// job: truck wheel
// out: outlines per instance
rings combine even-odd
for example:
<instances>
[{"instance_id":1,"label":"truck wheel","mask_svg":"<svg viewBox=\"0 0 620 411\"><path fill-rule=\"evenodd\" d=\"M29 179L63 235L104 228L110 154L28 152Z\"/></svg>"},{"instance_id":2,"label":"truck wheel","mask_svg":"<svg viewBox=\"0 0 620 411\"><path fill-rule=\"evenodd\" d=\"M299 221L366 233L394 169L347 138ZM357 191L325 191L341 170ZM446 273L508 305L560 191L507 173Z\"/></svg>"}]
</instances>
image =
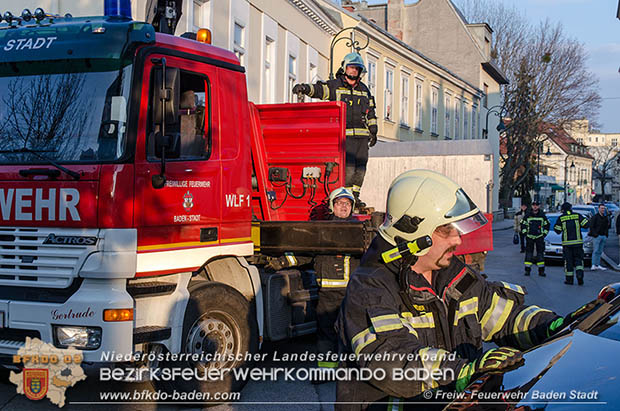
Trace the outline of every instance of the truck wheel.
<instances>
[{"instance_id":1,"label":"truck wheel","mask_svg":"<svg viewBox=\"0 0 620 411\"><path fill-rule=\"evenodd\" d=\"M189 287L190 297L185 311L181 344L181 353L192 355L207 356L219 355L226 358L218 360L180 361L161 364L161 369L176 367L194 369L198 377L188 381L179 377L172 381L153 381L154 387L170 393L175 390L179 392L199 391L203 393L211 392L210 401L221 402L212 394L221 393L239 392L247 381L241 378L236 379L232 371L222 374L223 378L205 378L206 374L214 376L214 370L235 369L248 368L252 361L245 361L246 353L255 354L258 350L258 333L254 307L239 292L224 284L211 282L199 282Z\"/></svg>"}]
</instances>

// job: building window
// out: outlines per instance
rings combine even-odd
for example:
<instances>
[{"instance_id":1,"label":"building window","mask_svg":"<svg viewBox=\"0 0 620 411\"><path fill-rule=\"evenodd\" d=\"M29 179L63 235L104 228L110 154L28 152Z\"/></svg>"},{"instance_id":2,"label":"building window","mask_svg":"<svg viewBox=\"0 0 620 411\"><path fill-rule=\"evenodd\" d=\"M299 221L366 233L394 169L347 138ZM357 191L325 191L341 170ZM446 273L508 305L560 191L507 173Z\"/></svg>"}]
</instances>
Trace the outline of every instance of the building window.
<instances>
[{"instance_id":1,"label":"building window","mask_svg":"<svg viewBox=\"0 0 620 411\"><path fill-rule=\"evenodd\" d=\"M275 41L266 35L265 39L264 58L263 94L263 103L273 103L274 74L275 68L273 64L274 58Z\"/></svg>"},{"instance_id":2,"label":"building window","mask_svg":"<svg viewBox=\"0 0 620 411\"><path fill-rule=\"evenodd\" d=\"M385 81L384 100L384 115L385 119L393 121L393 70L387 67L385 73L385 77L386 83Z\"/></svg>"},{"instance_id":3,"label":"building window","mask_svg":"<svg viewBox=\"0 0 620 411\"><path fill-rule=\"evenodd\" d=\"M418 130L422 130L422 126L423 110L422 105L423 97L423 93L422 82L416 79L415 86L415 128Z\"/></svg>"},{"instance_id":4,"label":"building window","mask_svg":"<svg viewBox=\"0 0 620 411\"><path fill-rule=\"evenodd\" d=\"M483 90L484 94L483 99L483 107L486 108L488 107L488 86L487 84L483 84Z\"/></svg>"},{"instance_id":5,"label":"building window","mask_svg":"<svg viewBox=\"0 0 620 411\"><path fill-rule=\"evenodd\" d=\"M297 78L297 62L295 56L289 54L288 59L288 90L289 102L294 102L294 97L292 90L296 82Z\"/></svg>"},{"instance_id":6,"label":"building window","mask_svg":"<svg viewBox=\"0 0 620 411\"><path fill-rule=\"evenodd\" d=\"M368 62L368 87L372 95L375 96L376 94L376 72L377 68L376 61L374 61L369 59Z\"/></svg>"},{"instance_id":7,"label":"building window","mask_svg":"<svg viewBox=\"0 0 620 411\"><path fill-rule=\"evenodd\" d=\"M611 145L615 147L616 145L617 147L617 138L612 138L611 141Z\"/></svg>"},{"instance_id":8,"label":"building window","mask_svg":"<svg viewBox=\"0 0 620 411\"><path fill-rule=\"evenodd\" d=\"M402 125L409 126L409 110L408 106L409 96L409 77L402 73L401 74L401 93L400 116L400 121Z\"/></svg>"},{"instance_id":9,"label":"building window","mask_svg":"<svg viewBox=\"0 0 620 411\"><path fill-rule=\"evenodd\" d=\"M478 108L477 104L473 104L472 106L471 117L471 138L474 139L478 139L479 137L478 122Z\"/></svg>"},{"instance_id":10,"label":"building window","mask_svg":"<svg viewBox=\"0 0 620 411\"><path fill-rule=\"evenodd\" d=\"M463 110L462 116L463 120L463 138L465 139L469 139L469 131L468 110L468 106L467 102L464 102L463 106L462 104Z\"/></svg>"},{"instance_id":11,"label":"building window","mask_svg":"<svg viewBox=\"0 0 620 411\"><path fill-rule=\"evenodd\" d=\"M432 87L431 90L431 133L437 135L438 133L438 107L439 91L437 87Z\"/></svg>"},{"instance_id":12,"label":"building window","mask_svg":"<svg viewBox=\"0 0 620 411\"><path fill-rule=\"evenodd\" d=\"M451 99L450 95L445 95L445 101L444 108L445 114L444 135L446 139L450 139L451 137Z\"/></svg>"},{"instance_id":13,"label":"building window","mask_svg":"<svg viewBox=\"0 0 620 411\"><path fill-rule=\"evenodd\" d=\"M244 65L245 45L245 27L236 21L234 24L234 31L233 35L234 45L233 43L234 52L237 56L239 60L241 65Z\"/></svg>"},{"instance_id":14,"label":"building window","mask_svg":"<svg viewBox=\"0 0 620 411\"><path fill-rule=\"evenodd\" d=\"M461 116L462 104L459 98L457 98L459 97L455 98L455 130L454 132L455 136L455 140L460 139L461 139Z\"/></svg>"}]
</instances>

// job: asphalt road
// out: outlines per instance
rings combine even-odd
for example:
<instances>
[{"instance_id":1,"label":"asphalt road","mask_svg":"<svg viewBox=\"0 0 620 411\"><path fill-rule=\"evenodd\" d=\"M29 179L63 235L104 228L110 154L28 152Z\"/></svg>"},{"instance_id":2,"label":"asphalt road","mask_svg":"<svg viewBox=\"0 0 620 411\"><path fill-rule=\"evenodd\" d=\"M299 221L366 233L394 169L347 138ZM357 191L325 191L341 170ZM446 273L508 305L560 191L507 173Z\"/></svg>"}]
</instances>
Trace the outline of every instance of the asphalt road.
<instances>
[{"instance_id":1,"label":"asphalt road","mask_svg":"<svg viewBox=\"0 0 620 411\"><path fill-rule=\"evenodd\" d=\"M560 314L565 314L596 297L599 291L605 284L620 281L620 273L611 270L603 271L585 271L585 286L571 286L563 284L564 274L561 262L547 266L547 277L539 277L535 270L530 278L523 275L523 254L519 254L519 247L512 244L512 230L494 231L494 250L489 254L485 272L490 280L511 282L525 286L528 292L526 303L551 309ZM333 410L331 403L335 398L335 383L313 385L305 381L286 381L280 380L272 382L249 382L241 393L241 400L237 403L221 405L208 409L215 411L262 409L269 410L289 410L294 407L296 411L309 410ZM63 409L70 410L100 409L113 410L196 410L202 408L167 404L145 403L140 404L132 403L116 404L108 402L104 404L84 404L83 402L99 401L99 393L105 391L151 391L149 383L119 384L111 384L98 381L96 370L87 370L90 377L67 390L67 403ZM15 385L6 382L0 384L0 410L54 410L58 408L46 399L34 402L15 392ZM312 338L305 338L265 346L262 352L294 353L312 349ZM272 365L304 367L303 363L287 364L268 362L262 365L268 367Z\"/></svg>"}]
</instances>

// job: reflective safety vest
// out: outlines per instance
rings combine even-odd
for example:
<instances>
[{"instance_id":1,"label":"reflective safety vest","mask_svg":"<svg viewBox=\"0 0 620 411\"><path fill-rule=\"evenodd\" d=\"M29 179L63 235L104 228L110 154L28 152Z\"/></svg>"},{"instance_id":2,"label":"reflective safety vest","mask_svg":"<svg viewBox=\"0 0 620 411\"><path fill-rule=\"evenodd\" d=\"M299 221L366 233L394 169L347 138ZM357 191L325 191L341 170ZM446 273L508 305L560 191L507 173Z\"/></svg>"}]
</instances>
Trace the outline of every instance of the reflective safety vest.
<instances>
[{"instance_id":1,"label":"reflective safety vest","mask_svg":"<svg viewBox=\"0 0 620 411\"><path fill-rule=\"evenodd\" d=\"M543 212L539 210L539 212L535 214L531 212L527 214L524 218L521 223L521 232L527 236L527 238L533 239L544 238L548 234L550 225L549 221Z\"/></svg>"},{"instance_id":2,"label":"reflective safety vest","mask_svg":"<svg viewBox=\"0 0 620 411\"><path fill-rule=\"evenodd\" d=\"M395 402L394 398L413 399L427 390L452 384L465 364L479 357L482 352L482 341L493 341L499 345L526 349L543 341L547 336L547 324L559 317L555 313L539 307L523 305L525 288L505 282L488 282L478 273L454 257L449 267L433 273L433 285L428 284L424 277L408 269L399 282L399 267L396 263L384 264L379 261L382 252L393 247L378 235L362 259L361 266L351 277L336 326L343 352L357 354L357 360L349 362L347 366L373 370L381 368L387 373L384 380L337 382L337 402L360 402L360 410L375 402ZM397 379L398 373L415 372L421 369L428 371L426 380Z\"/></svg>"},{"instance_id":3,"label":"reflective safety vest","mask_svg":"<svg viewBox=\"0 0 620 411\"><path fill-rule=\"evenodd\" d=\"M310 97L324 100L337 101L342 101L346 103L346 133L347 137L361 138L367 138L372 134L376 135L377 131L377 121L375 111L375 103L374 99L366 85L360 82L354 87L349 86L341 75L338 78L324 82L320 82L310 85Z\"/></svg>"},{"instance_id":4,"label":"reflective safety vest","mask_svg":"<svg viewBox=\"0 0 620 411\"><path fill-rule=\"evenodd\" d=\"M589 227L589 220L580 214L569 211L565 211L557 220L553 228L555 232L562 235L562 245L579 245L583 244L583 238L581 230Z\"/></svg>"}]
</instances>

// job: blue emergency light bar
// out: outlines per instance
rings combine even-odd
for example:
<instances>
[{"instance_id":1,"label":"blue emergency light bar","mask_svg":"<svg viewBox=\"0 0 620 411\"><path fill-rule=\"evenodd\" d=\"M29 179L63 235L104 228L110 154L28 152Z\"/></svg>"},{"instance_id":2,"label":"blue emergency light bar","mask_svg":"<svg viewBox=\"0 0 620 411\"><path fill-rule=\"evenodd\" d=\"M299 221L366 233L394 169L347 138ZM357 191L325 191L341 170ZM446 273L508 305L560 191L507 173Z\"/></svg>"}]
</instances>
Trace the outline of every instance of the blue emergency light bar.
<instances>
[{"instance_id":1,"label":"blue emergency light bar","mask_svg":"<svg viewBox=\"0 0 620 411\"><path fill-rule=\"evenodd\" d=\"M104 0L104 15L108 17L115 17L132 20L131 5L131 0Z\"/></svg>"}]
</instances>

